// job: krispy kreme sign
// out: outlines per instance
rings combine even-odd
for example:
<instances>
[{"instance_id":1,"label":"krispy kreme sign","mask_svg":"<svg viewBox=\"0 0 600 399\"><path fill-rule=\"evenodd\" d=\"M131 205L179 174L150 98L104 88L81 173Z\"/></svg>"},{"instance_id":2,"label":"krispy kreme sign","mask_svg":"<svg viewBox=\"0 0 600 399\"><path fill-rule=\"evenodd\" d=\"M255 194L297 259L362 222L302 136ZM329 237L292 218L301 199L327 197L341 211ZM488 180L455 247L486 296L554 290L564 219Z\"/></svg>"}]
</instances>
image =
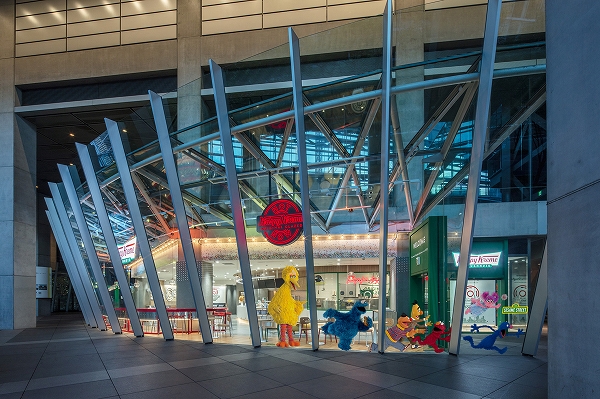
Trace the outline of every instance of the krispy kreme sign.
<instances>
[{"instance_id":1,"label":"krispy kreme sign","mask_svg":"<svg viewBox=\"0 0 600 399\"><path fill-rule=\"evenodd\" d=\"M257 231L261 232L264 237L271 243L275 245L282 246L290 244L297 240L302 233L303 223L301 209L295 202L287 199L278 199L269 204L262 213L262 215L257 217Z\"/></svg>"},{"instance_id":2,"label":"krispy kreme sign","mask_svg":"<svg viewBox=\"0 0 600 399\"><path fill-rule=\"evenodd\" d=\"M494 267L499 265L501 254L503 252L496 252L492 253L482 254L475 255L471 254L469 262L469 268L489 268ZM456 266L458 267L460 259L460 253L453 252L453 254Z\"/></svg>"}]
</instances>

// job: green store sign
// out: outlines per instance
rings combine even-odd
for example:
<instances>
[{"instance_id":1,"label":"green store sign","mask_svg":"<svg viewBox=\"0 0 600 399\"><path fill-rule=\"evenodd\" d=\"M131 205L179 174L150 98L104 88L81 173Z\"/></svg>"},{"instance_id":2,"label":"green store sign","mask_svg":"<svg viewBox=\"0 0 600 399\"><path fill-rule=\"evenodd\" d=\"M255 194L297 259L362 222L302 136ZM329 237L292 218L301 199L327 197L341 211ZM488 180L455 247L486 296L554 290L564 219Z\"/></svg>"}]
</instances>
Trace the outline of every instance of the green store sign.
<instances>
[{"instance_id":1,"label":"green store sign","mask_svg":"<svg viewBox=\"0 0 600 399\"><path fill-rule=\"evenodd\" d=\"M502 309L502 314L527 314L528 312L528 306L522 306L517 303L516 303L511 306L503 306Z\"/></svg>"}]
</instances>

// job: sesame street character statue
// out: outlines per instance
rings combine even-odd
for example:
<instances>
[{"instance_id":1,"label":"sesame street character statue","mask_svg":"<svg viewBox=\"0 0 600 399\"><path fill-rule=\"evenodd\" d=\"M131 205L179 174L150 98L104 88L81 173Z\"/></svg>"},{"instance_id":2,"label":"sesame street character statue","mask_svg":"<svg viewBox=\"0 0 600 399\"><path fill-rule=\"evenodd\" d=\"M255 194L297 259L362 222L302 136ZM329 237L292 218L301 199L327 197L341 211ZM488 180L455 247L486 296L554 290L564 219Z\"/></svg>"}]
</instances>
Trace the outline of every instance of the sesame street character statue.
<instances>
[{"instance_id":1,"label":"sesame street character statue","mask_svg":"<svg viewBox=\"0 0 600 399\"><path fill-rule=\"evenodd\" d=\"M359 300L355 303L350 311L345 313L340 312L334 309L329 309L322 314L326 318L335 318L335 321L330 321L321 327L322 331L326 334L337 336L339 340L338 345L339 348L346 351L351 349L350 345L353 339L359 331L368 331L373 325L372 319L364 315L368 303Z\"/></svg>"},{"instance_id":2,"label":"sesame street character statue","mask_svg":"<svg viewBox=\"0 0 600 399\"><path fill-rule=\"evenodd\" d=\"M479 328L486 327L492 330L492 334L488 336L481 340L479 344L474 345L472 336L464 336L463 339L469 342L473 348L480 348L488 350L495 350L501 354L505 353L508 348L506 347L501 349L495 346L495 342L498 337L503 338L511 333L508 333L508 329L513 327L508 322L504 322L499 325L497 330L490 326L486 325L478 326L474 323L471 327L471 333L475 332L475 331L479 332ZM523 332L523 329L518 329L516 333L512 333L518 338Z\"/></svg>"},{"instance_id":3,"label":"sesame street character statue","mask_svg":"<svg viewBox=\"0 0 600 399\"><path fill-rule=\"evenodd\" d=\"M424 333L425 329L415 329L415 325L413 319L404 313L398 318L396 325L389 328L386 331L383 344L383 350L384 350L391 346L403 352L410 344L405 345L400 341L404 338L411 339L418 333ZM378 344L372 343L369 349L370 352L376 352L378 348Z\"/></svg>"},{"instance_id":4,"label":"sesame street character statue","mask_svg":"<svg viewBox=\"0 0 600 399\"><path fill-rule=\"evenodd\" d=\"M282 275L284 282L277 290L268 306L268 312L276 323L280 325L280 340L276 345L280 347L299 346L301 342L293 340L292 326L298 323L299 316L303 309L304 302L295 300L292 295L292 289L297 289L299 276L296 268L292 266L287 266L282 270ZM285 340L286 332L289 340L289 345Z\"/></svg>"},{"instance_id":5,"label":"sesame street character statue","mask_svg":"<svg viewBox=\"0 0 600 399\"><path fill-rule=\"evenodd\" d=\"M481 298L475 297L471 299L471 305L465 310L465 314L471 314L477 318L482 314L488 309L495 308L495 309L499 308L502 304L497 303L499 298L498 294L496 292L490 293L486 291L482 293Z\"/></svg>"},{"instance_id":6,"label":"sesame street character statue","mask_svg":"<svg viewBox=\"0 0 600 399\"><path fill-rule=\"evenodd\" d=\"M439 348L437 344L437 340L442 340L448 342L450 341L451 328L446 333L444 323L438 320L435 324L431 333L429 334L423 339L419 336L416 336L411 340L412 344L416 342L421 345L428 345L433 348L436 353L444 352L444 348Z\"/></svg>"},{"instance_id":7,"label":"sesame street character statue","mask_svg":"<svg viewBox=\"0 0 600 399\"><path fill-rule=\"evenodd\" d=\"M421 318L424 312L421 309L419 305L417 300L415 300L412 305L411 311L411 315L412 321L410 327L415 328L419 327L426 328L432 324L429 320L429 314L426 318ZM413 343L412 349L416 349L420 346L417 344ZM416 331L419 333L424 333L426 330L420 329Z\"/></svg>"}]
</instances>

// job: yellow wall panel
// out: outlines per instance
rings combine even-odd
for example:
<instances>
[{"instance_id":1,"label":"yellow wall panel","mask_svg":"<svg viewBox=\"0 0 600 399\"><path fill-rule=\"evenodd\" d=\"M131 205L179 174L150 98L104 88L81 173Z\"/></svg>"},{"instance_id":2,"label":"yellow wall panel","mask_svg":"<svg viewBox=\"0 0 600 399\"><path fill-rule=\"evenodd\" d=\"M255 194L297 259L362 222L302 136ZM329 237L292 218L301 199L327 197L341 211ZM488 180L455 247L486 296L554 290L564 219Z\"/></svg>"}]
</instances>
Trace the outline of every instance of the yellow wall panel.
<instances>
[{"instance_id":1,"label":"yellow wall panel","mask_svg":"<svg viewBox=\"0 0 600 399\"><path fill-rule=\"evenodd\" d=\"M171 10L176 10L177 4L176 0L138 0L140 1L124 2L121 4L122 16L134 15L164 11Z\"/></svg>"},{"instance_id":2,"label":"yellow wall panel","mask_svg":"<svg viewBox=\"0 0 600 399\"><path fill-rule=\"evenodd\" d=\"M176 25L177 21L177 11L167 11L158 13L146 14L134 16L123 17L121 26L123 30L127 30L143 28L156 26L167 25Z\"/></svg>"},{"instance_id":3,"label":"yellow wall panel","mask_svg":"<svg viewBox=\"0 0 600 399\"><path fill-rule=\"evenodd\" d=\"M117 3L116 5L110 5L81 9L67 10L67 23L74 23L88 21L118 17L120 14L120 7Z\"/></svg>"},{"instance_id":4,"label":"yellow wall panel","mask_svg":"<svg viewBox=\"0 0 600 399\"><path fill-rule=\"evenodd\" d=\"M85 49L105 47L114 46L118 46L120 43L120 32L113 32L115 33L111 33L80 37L73 37L67 39L67 51L72 51Z\"/></svg>"},{"instance_id":5,"label":"yellow wall panel","mask_svg":"<svg viewBox=\"0 0 600 399\"><path fill-rule=\"evenodd\" d=\"M177 32L176 26L166 26L162 27L158 27L152 28L123 31L121 33L121 44L126 44L139 43L162 40L175 39Z\"/></svg>"},{"instance_id":6,"label":"yellow wall panel","mask_svg":"<svg viewBox=\"0 0 600 399\"><path fill-rule=\"evenodd\" d=\"M249 16L243 17L209 21L202 22L202 35L208 35L222 33L241 31L260 29L262 28L262 15L257 15L253 16Z\"/></svg>"},{"instance_id":7,"label":"yellow wall panel","mask_svg":"<svg viewBox=\"0 0 600 399\"><path fill-rule=\"evenodd\" d=\"M20 57L24 56L62 52L66 51L66 38L61 39L41 42L28 43L24 44L17 44L15 47L15 51L16 57Z\"/></svg>"},{"instance_id":8,"label":"yellow wall panel","mask_svg":"<svg viewBox=\"0 0 600 399\"><path fill-rule=\"evenodd\" d=\"M328 7L328 21L331 21L365 17L379 15L383 13L385 5L385 1L375 1L371 2L366 2L343 5L333 6Z\"/></svg>"},{"instance_id":9,"label":"yellow wall panel","mask_svg":"<svg viewBox=\"0 0 600 399\"><path fill-rule=\"evenodd\" d=\"M66 11L60 11L52 13L36 15L21 17L16 18L16 30L20 30L27 29L57 25L66 23Z\"/></svg>"},{"instance_id":10,"label":"yellow wall panel","mask_svg":"<svg viewBox=\"0 0 600 399\"><path fill-rule=\"evenodd\" d=\"M487 0L425 0L425 10L430 10L448 8L464 6L476 5L483 4L487 4Z\"/></svg>"},{"instance_id":11,"label":"yellow wall panel","mask_svg":"<svg viewBox=\"0 0 600 399\"><path fill-rule=\"evenodd\" d=\"M310 23L325 22L326 20L327 10L325 6L320 8L310 9L276 13L268 14L264 14L263 19L263 27L266 28L276 27L297 25Z\"/></svg>"},{"instance_id":12,"label":"yellow wall panel","mask_svg":"<svg viewBox=\"0 0 600 399\"><path fill-rule=\"evenodd\" d=\"M263 12L266 13L294 10L307 8L322 7L326 6L326 0L304 0L300 1L296 0L263 0Z\"/></svg>"},{"instance_id":13,"label":"yellow wall panel","mask_svg":"<svg viewBox=\"0 0 600 399\"><path fill-rule=\"evenodd\" d=\"M259 14L262 12L262 1L260 0L251 1L229 4L211 6L202 8L202 21L217 19L246 16L250 15Z\"/></svg>"},{"instance_id":14,"label":"yellow wall panel","mask_svg":"<svg viewBox=\"0 0 600 399\"><path fill-rule=\"evenodd\" d=\"M90 35L111 32L118 32L121 27L121 23L119 18L113 18L111 19L79 23L75 24L67 24L67 37Z\"/></svg>"},{"instance_id":15,"label":"yellow wall panel","mask_svg":"<svg viewBox=\"0 0 600 399\"><path fill-rule=\"evenodd\" d=\"M25 30L16 32L16 43L24 43L29 42L50 40L54 39L63 38L66 36L66 26L64 25L57 26L41 28Z\"/></svg>"},{"instance_id":16,"label":"yellow wall panel","mask_svg":"<svg viewBox=\"0 0 600 399\"><path fill-rule=\"evenodd\" d=\"M66 0L40 0L42 1L37 1L20 4L16 4L16 17L45 13L49 13L58 11L62 11L66 9Z\"/></svg>"},{"instance_id":17,"label":"yellow wall panel","mask_svg":"<svg viewBox=\"0 0 600 399\"><path fill-rule=\"evenodd\" d=\"M67 9L82 8L106 5L113 3L120 3L120 0L67 0Z\"/></svg>"}]
</instances>

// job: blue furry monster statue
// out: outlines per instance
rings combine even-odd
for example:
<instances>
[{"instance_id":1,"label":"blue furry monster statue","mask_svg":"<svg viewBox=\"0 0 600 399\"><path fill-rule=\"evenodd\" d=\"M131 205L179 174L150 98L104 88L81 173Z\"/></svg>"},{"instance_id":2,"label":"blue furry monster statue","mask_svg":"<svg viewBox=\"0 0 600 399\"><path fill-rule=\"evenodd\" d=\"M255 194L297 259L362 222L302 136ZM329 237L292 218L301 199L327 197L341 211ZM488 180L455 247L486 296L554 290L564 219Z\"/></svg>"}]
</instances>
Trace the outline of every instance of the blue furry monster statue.
<instances>
[{"instance_id":1,"label":"blue furry monster statue","mask_svg":"<svg viewBox=\"0 0 600 399\"><path fill-rule=\"evenodd\" d=\"M320 327L324 333L337 336L339 340L338 345L339 348L346 351L351 349L350 344L359 331L367 331L373 326L373 322L371 318L367 316L363 316L369 303L358 300L354 305L352 309L347 313L343 313L331 308L324 312L323 316L326 318L335 318L335 321L331 321Z\"/></svg>"}]
</instances>

